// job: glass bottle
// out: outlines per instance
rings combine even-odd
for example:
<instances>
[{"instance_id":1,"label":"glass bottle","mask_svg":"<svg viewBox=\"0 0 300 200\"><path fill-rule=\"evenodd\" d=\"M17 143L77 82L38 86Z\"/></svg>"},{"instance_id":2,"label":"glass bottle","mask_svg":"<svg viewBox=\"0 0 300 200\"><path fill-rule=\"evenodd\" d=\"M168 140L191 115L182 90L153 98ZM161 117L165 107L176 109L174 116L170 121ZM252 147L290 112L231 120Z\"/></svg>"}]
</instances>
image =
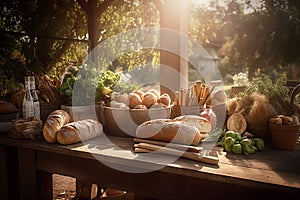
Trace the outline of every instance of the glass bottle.
<instances>
[{"instance_id":1,"label":"glass bottle","mask_svg":"<svg viewBox=\"0 0 300 200\"><path fill-rule=\"evenodd\" d=\"M40 119L40 104L36 89L35 88L35 78L36 77L32 76L30 78L30 89L33 100L34 116L38 119Z\"/></svg>"},{"instance_id":2,"label":"glass bottle","mask_svg":"<svg viewBox=\"0 0 300 200\"><path fill-rule=\"evenodd\" d=\"M212 128L213 131L216 127L216 121L217 121L216 117L217 119L216 115L212 109L211 104L209 101L205 106L204 112L203 110L200 114L200 116L205 118L210 121Z\"/></svg>"},{"instance_id":3,"label":"glass bottle","mask_svg":"<svg viewBox=\"0 0 300 200\"><path fill-rule=\"evenodd\" d=\"M23 118L26 119L29 117L35 116L34 115L34 111L33 100L30 90L30 82L26 76L25 79L25 93L23 101Z\"/></svg>"}]
</instances>

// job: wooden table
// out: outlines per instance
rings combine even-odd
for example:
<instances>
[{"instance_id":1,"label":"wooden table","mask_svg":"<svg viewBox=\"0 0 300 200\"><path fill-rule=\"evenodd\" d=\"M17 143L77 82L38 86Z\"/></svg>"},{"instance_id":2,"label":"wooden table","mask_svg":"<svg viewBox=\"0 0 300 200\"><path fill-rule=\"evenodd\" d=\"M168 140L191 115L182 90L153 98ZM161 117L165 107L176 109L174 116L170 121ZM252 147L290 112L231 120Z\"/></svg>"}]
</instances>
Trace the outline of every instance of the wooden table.
<instances>
[{"instance_id":1,"label":"wooden table","mask_svg":"<svg viewBox=\"0 0 300 200\"><path fill-rule=\"evenodd\" d=\"M215 149L220 161L218 165L210 165L181 158L169 164L164 163L170 156L156 154L152 158L142 154L133 154L133 141L129 138L108 137L115 145L109 142L102 136L86 142L69 145L50 144L43 141L23 141L11 139L5 134L0 134L0 180L1 188L0 196L6 199L52 199L52 174L56 173L77 178L88 183L95 183L100 185L128 191L144 196L156 199L225 199L254 199L262 196L277 199L293 197L300 197L300 143L295 151L280 151L268 146L264 152L258 152L250 156L227 154L220 149ZM131 173L145 170L150 171L143 173Z\"/></svg>"}]
</instances>

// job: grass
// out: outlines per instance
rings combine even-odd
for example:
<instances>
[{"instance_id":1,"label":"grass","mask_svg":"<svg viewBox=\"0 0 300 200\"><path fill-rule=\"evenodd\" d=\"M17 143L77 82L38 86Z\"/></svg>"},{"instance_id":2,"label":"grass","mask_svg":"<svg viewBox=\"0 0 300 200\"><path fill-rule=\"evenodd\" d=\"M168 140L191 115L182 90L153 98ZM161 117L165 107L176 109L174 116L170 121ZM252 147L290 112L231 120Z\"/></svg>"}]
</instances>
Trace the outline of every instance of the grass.
<instances>
[{"instance_id":1,"label":"grass","mask_svg":"<svg viewBox=\"0 0 300 200\"><path fill-rule=\"evenodd\" d=\"M229 95L230 95L232 84L228 84L230 85L224 85L224 90L228 96Z\"/></svg>"}]
</instances>

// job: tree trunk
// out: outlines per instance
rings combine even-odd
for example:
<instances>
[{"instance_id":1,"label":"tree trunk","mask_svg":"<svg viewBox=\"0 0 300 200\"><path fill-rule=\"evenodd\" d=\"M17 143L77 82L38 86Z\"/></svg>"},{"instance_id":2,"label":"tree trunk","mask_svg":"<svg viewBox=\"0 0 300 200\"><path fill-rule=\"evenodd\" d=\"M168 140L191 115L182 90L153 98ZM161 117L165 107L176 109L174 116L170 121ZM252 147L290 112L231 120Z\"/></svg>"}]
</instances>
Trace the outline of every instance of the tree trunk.
<instances>
[{"instance_id":1,"label":"tree trunk","mask_svg":"<svg viewBox=\"0 0 300 200\"><path fill-rule=\"evenodd\" d=\"M56 64L62 57L66 51L70 46L71 45L71 41L65 41L61 49L55 52L55 54L51 60L48 64L46 69L46 73L50 73L52 71Z\"/></svg>"}]
</instances>

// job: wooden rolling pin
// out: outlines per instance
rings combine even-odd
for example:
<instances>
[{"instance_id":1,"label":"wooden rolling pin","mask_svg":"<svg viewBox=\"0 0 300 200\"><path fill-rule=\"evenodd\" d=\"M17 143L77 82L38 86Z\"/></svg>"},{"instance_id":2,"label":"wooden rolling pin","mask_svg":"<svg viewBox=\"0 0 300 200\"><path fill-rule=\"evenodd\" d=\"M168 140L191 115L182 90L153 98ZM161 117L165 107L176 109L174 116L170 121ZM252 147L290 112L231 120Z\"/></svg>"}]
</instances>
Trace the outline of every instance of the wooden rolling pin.
<instances>
[{"instance_id":1,"label":"wooden rolling pin","mask_svg":"<svg viewBox=\"0 0 300 200\"><path fill-rule=\"evenodd\" d=\"M143 139L138 138L134 138L133 141L137 143L141 142L142 143L155 144L153 145L165 146L179 150L192 152L196 153L200 153L203 149L202 147L194 146L185 145L181 144L165 142L153 140Z\"/></svg>"},{"instance_id":2,"label":"wooden rolling pin","mask_svg":"<svg viewBox=\"0 0 300 200\"><path fill-rule=\"evenodd\" d=\"M166 147L159 146L159 145L144 143L139 143L134 145L135 151L136 152L150 152L161 153L178 156L201 162L208 164L217 165L219 161L219 158L217 157L205 155L203 151L200 153L188 152L175 149Z\"/></svg>"}]
</instances>

